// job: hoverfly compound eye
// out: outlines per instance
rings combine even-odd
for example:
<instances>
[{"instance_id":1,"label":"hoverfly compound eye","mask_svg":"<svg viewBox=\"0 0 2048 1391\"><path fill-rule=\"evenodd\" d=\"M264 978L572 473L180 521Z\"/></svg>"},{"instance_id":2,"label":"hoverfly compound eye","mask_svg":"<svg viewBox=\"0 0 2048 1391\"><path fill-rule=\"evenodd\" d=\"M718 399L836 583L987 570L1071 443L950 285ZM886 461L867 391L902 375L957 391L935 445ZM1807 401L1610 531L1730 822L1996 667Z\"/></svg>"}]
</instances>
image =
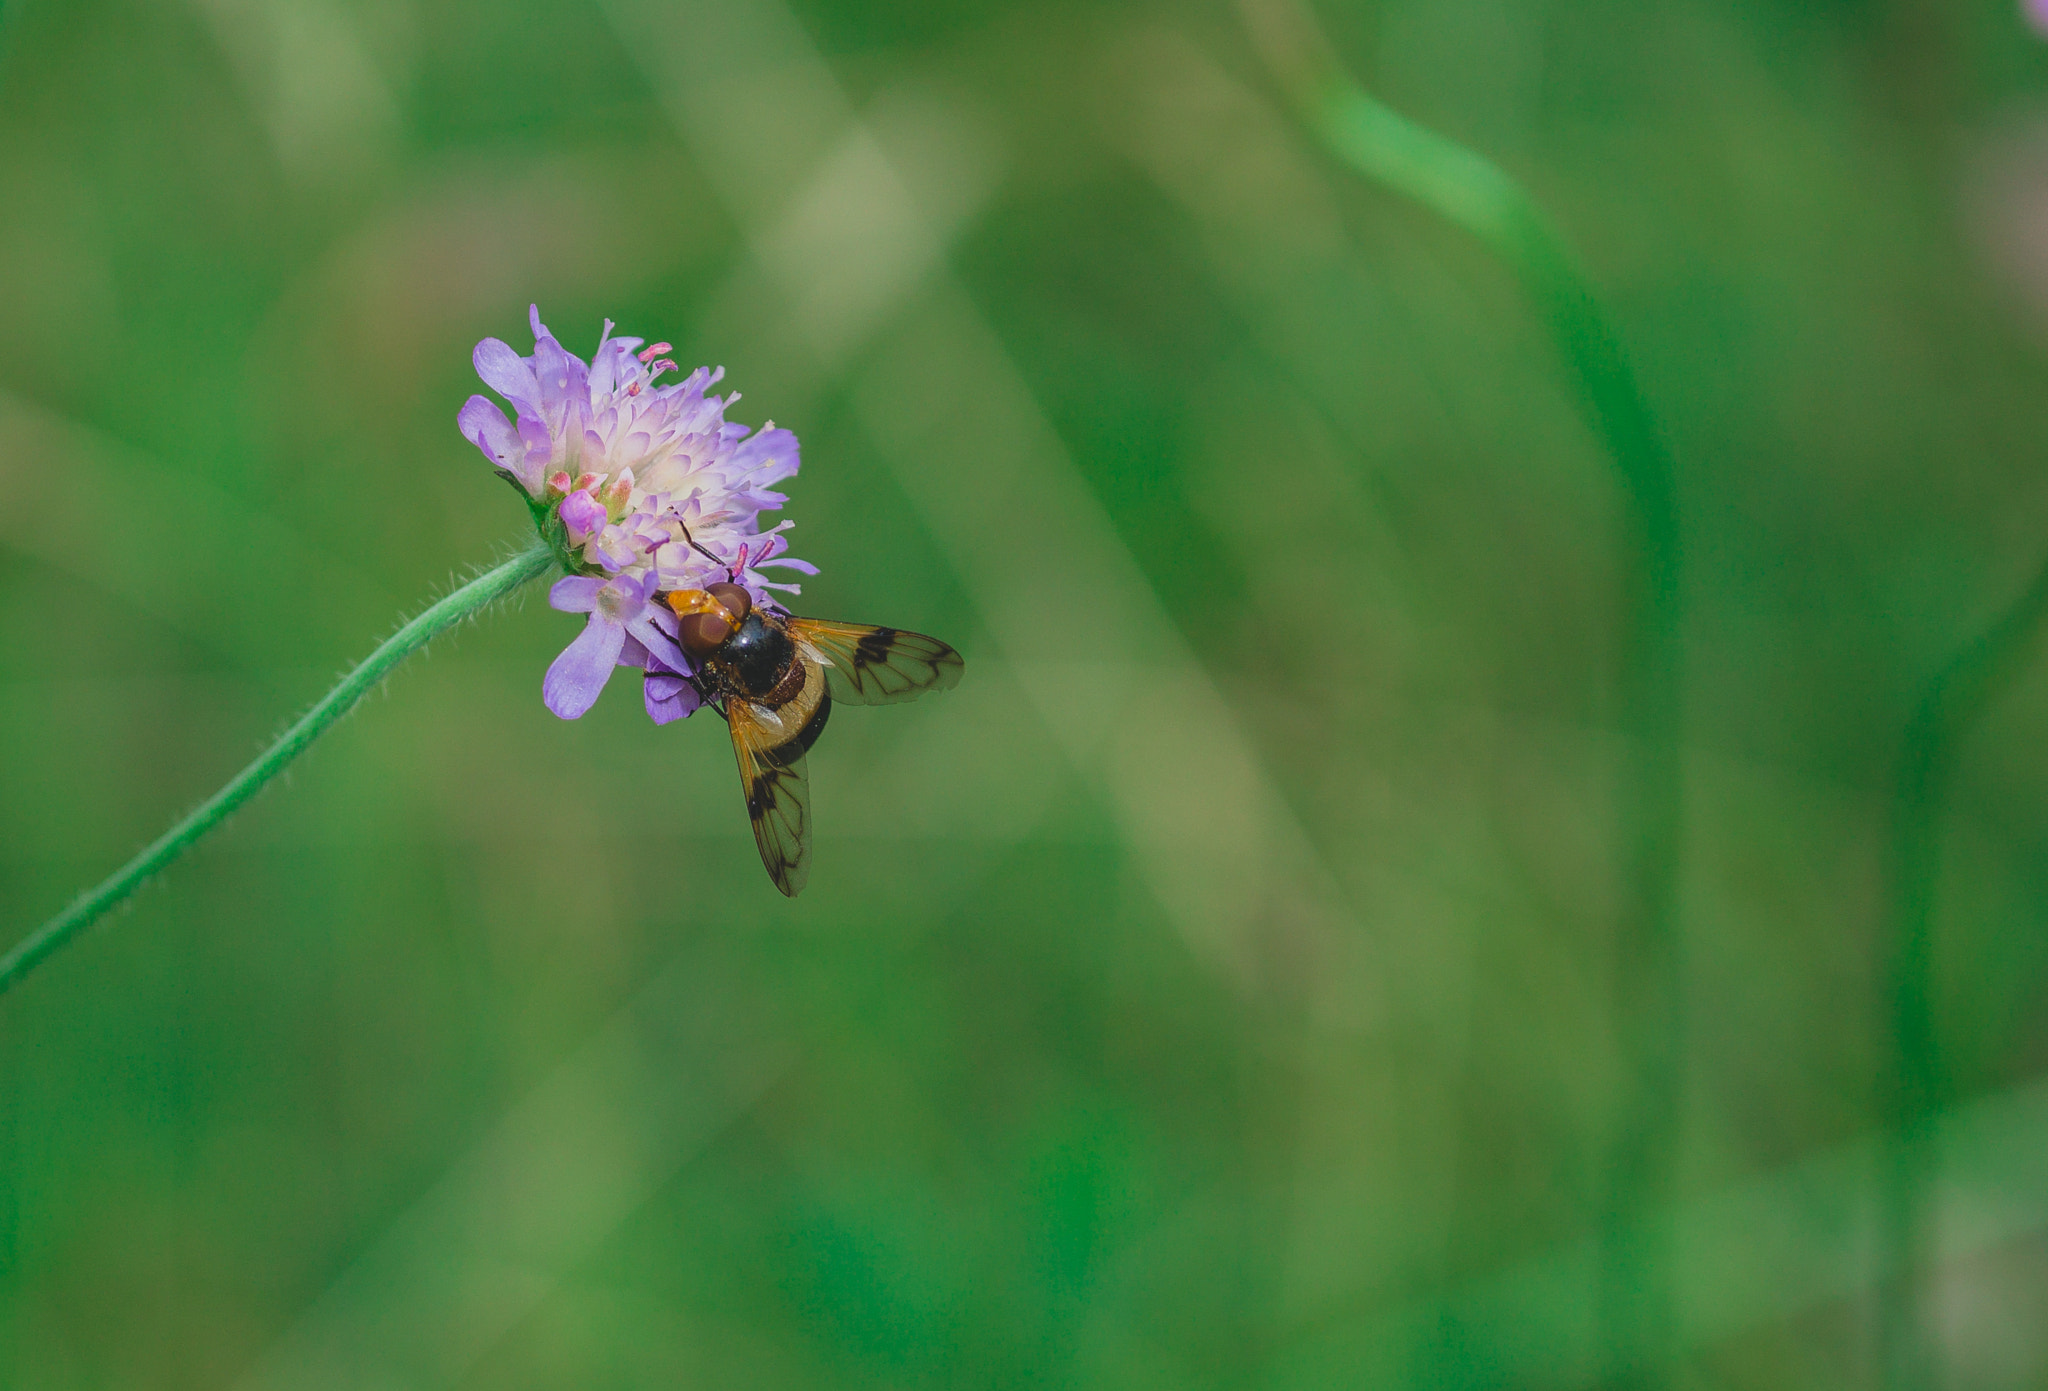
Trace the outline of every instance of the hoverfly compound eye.
<instances>
[{"instance_id":1,"label":"hoverfly compound eye","mask_svg":"<svg viewBox=\"0 0 2048 1391\"><path fill-rule=\"evenodd\" d=\"M751 610L751 599L745 588L729 583L714 583L706 587L706 592L720 604L732 617L734 628L744 622Z\"/></svg>"},{"instance_id":2,"label":"hoverfly compound eye","mask_svg":"<svg viewBox=\"0 0 2048 1391\"><path fill-rule=\"evenodd\" d=\"M727 613L721 608L687 614L680 619L678 637L681 645L692 658L701 659L721 647L731 635L735 626L727 621Z\"/></svg>"}]
</instances>

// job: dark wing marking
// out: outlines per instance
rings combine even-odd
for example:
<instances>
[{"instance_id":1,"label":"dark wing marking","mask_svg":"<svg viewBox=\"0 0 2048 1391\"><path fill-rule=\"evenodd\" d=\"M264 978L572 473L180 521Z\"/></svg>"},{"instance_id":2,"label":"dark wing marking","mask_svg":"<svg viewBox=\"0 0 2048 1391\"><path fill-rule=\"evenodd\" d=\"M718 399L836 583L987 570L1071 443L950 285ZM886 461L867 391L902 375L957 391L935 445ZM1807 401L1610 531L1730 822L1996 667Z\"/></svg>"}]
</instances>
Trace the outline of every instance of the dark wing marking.
<instances>
[{"instance_id":1,"label":"dark wing marking","mask_svg":"<svg viewBox=\"0 0 2048 1391\"><path fill-rule=\"evenodd\" d=\"M911 700L929 690L948 690L957 684L964 670L963 658L951 647L935 638L903 630L793 617L787 620L791 638L812 648L829 664L826 674L830 698L845 704L882 704Z\"/></svg>"},{"instance_id":2,"label":"dark wing marking","mask_svg":"<svg viewBox=\"0 0 2048 1391\"><path fill-rule=\"evenodd\" d=\"M763 724L758 707L737 699L727 701L727 713L746 802L759 853L772 881L780 891L791 898L801 891L807 879L810 844L810 809L805 757L808 742L775 724ZM822 727L825 705L810 723Z\"/></svg>"}]
</instances>

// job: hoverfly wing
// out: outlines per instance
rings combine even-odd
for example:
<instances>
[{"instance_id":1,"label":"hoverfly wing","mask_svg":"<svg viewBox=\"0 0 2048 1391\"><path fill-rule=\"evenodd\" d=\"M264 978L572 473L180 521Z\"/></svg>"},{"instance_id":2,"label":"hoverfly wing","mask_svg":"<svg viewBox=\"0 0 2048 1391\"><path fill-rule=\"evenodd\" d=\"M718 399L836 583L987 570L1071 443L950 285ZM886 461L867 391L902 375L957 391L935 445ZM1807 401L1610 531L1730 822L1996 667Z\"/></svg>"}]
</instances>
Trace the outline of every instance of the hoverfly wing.
<instances>
[{"instance_id":1,"label":"hoverfly wing","mask_svg":"<svg viewBox=\"0 0 2048 1391\"><path fill-rule=\"evenodd\" d=\"M825 674L831 699L847 704L884 704L910 700L930 690L947 690L959 683L965 664L958 651L937 639L904 630L793 617L787 621L791 638L811 648L828 663Z\"/></svg>"},{"instance_id":2,"label":"hoverfly wing","mask_svg":"<svg viewBox=\"0 0 2048 1391\"><path fill-rule=\"evenodd\" d=\"M809 743L762 719L760 707L735 698L726 702L726 713L736 754L745 799L759 853L770 878L785 896L796 897L807 881L811 837L809 792L805 758Z\"/></svg>"}]
</instances>

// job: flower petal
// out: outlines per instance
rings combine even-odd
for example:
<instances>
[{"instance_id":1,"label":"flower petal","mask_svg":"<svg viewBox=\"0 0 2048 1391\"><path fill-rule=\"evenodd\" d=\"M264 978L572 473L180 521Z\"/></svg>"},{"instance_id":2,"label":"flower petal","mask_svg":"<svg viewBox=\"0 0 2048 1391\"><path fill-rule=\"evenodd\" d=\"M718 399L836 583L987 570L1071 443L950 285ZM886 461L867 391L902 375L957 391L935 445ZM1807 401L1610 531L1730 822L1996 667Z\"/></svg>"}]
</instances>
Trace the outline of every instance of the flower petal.
<instances>
[{"instance_id":1,"label":"flower petal","mask_svg":"<svg viewBox=\"0 0 2048 1391\"><path fill-rule=\"evenodd\" d=\"M643 698L648 715L655 724L662 725L690 715L703 705L703 699L693 684L678 676L650 672L643 681Z\"/></svg>"},{"instance_id":2,"label":"flower petal","mask_svg":"<svg viewBox=\"0 0 2048 1391\"><path fill-rule=\"evenodd\" d=\"M486 338L478 343L473 356L476 371L484 382L519 407L523 416L529 409L537 410L541 399L531 360L520 356L507 344L495 338Z\"/></svg>"},{"instance_id":3,"label":"flower petal","mask_svg":"<svg viewBox=\"0 0 2048 1391\"><path fill-rule=\"evenodd\" d=\"M533 310L536 341L532 372L539 385L539 405L553 427L580 435L590 406L587 370L582 360L566 351L538 320L537 307Z\"/></svg>"},{"instance_id":4,"label":"flower petal","mask_svg":"<svg viewBox=\"0 0 2048 1391\"><path fill-rule=\"evenodd\" d=\"M531 495L538 496L543 490L541 460L531 460L525 443L497 405L481 395L472 395L458 414L458 427L493 463L500 473L515 480Z\"/></svg>"},{"instance_id":5,"label":"flower petal","mask_svg":"<svg viewBox=\"0 0 2048 1391\"><path fill-rule=\"evenodd\" d=\"M783 428L767 427L748 438L731 452L732 466L752 474L751 482L758 486L765 486L797 473L800 466L799 442L793 432Z\"/></svg>"},{"instance_id":6,"label":"flower petal","mask_svg":"<svg viewBox=\"0 0 2048 1391\"><path fill-rule=\"evenodd\" d=\"M605 582L595 577L581 576L565 576L552 586L549 593L549 606L564 612L590 612L595 608L598 593Z\"/></svg>"},{"instance_id":7,"label":"flower petal","mask_svg":"<svg viewBox=\"0 0 2048 1391\"><path fill-rule=\"evenodd\" d=\"M593 399L608 397L643 374L633 356L633 348L638 346L640 339L612 339L607 337L593 356L589 378Z\"/></svg>"},{"instance_id":8,"label":"flower petal","mask_svg":"<svg viewBox=\"0 0 2048 1391\"><path fill-rule=\"evenodd\" d=\"M524 454L518 434L497 405L482 395L471 395L458 413L458 426L462 433L501 466L509 468L515 458Z\"/></svg>"},{"instance_id":9,"label":"flower petal","mask_svg":"<svg viewBox=\"0 0 2048 1391\"><path fill-rule=\"evenodd\" d=\"M626 636L624 628L593 615L581 634L553 661L544 677L543 701L558 718L577 719L595 703L615 666Z\"/></svg>"},{"instance_id":10,"label":"flower petal","mask_svg":"<svg viewBox=\"0 0 2048 1391\"><path fill-rule=\"evenodd\" d=\"M664 635L672 639L679 639L680 623L678 615L665 604L651 603L647 610L647 616ZM687 665L680 669L687 671L691 669Z\"/></svg>"},{"instance_id":11,"label":"flower petal","mask_svg":"<svg viewBox=\"0 0 2048 1391\"><path fill-rule=\"evenodd\" d=\"M626 624L627 631L641 644L657 663L673 671L688 671L687 657L673 636L663 631L657 620L657 606L649 605Z\"/></svg>"},{"instance_id":12,"label":"flower petal","mask_svg":"<svg viewBox=\"0 0 2048 1391\"><path fill-rule=\"evenodd\" d=\"M547 462L540 466L546 471L546 465L563 463L563 452L545 422L539 417L536 408L532 413L522 408L518 420L518 432L532 457Z\"/></svg>"},{"instance_id":13,"label":"flower petal","mask_svg":"<svg viewBox=\"0 0 2048 1391\"><path fill-rule=\"evenodd\" d=\"M646 670L650 665L650 657L645 646L628 632L616 665ZM657 659L654 664L656 670L660 670L660 664Z\"/></svg>"}]
</instances>

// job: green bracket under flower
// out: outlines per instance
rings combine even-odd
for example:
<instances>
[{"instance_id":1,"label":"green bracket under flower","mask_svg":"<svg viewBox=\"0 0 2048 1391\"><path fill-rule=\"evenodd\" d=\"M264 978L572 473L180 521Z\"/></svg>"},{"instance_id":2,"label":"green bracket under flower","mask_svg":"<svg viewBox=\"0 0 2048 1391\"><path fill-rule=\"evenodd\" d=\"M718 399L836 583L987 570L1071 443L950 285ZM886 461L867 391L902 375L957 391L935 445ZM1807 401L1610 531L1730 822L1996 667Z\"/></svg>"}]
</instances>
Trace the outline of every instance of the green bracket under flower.
<instances>
[{"instance_id":1,"label":"green bracket under flower","mask_svg":"<svg viewBox=\"0 0 2048 1391\"><path fill-rule=\"evenodd\" d=\"M1613 1001L1627 1081L1608 1158L1600 1223L1599 1340L1606 1384L1648 1386L1666 1381L1675 1331L1675 1304L1663 1215L1670 1207L1686 1039L1683 949L1673 907L1680 850L1682 693L1680 623L1680 542L1672 461L1599 301L1550 221L1525 190L1494 162L1406 118L1370 95L1344 73L1313 20L1294 0L1239 0L1249 28L1305 126L1330 154L1359 173L1413 200L1481 239L1514 270L1549 326L1590 422L1610 456L1628 503L1629 618L1619 697L1631 754L1616 820L1626 838Z\"/></svg>"}]
</instances>

